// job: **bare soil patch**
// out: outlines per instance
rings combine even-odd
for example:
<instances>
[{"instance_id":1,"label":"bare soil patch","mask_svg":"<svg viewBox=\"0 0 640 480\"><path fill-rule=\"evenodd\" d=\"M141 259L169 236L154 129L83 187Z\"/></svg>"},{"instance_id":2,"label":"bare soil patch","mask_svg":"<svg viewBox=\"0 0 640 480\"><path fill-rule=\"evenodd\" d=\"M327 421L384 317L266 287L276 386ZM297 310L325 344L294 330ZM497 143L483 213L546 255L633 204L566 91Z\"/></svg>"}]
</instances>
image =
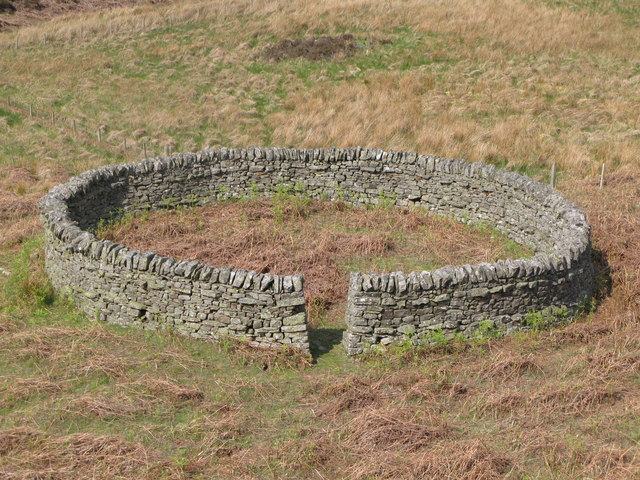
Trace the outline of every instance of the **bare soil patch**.
<instances>
[{"instance_id":1,"label":"bare soil patch","mask_svg":"<svg viewBox=\"0 0 640 480\"><path fill-rule=\"evenodd\" d=\"M100 236L140 250L151 250L170 257L197 259L212 265L244 268L262 273L283 274L301 273L305 275L307 303L312 324L327 315L332 318L341 317L348 285L348 272L352 270L370 272L428 270L449 264L488 262L512 256L524 256L531 252L514 244L493 230L477 229L439 217L430 216L425 211L393 208L358 209L341 202L325 202L300 198L247 200L186 211L154 212L138 217L121 220L98 232Z\"/></svg>"},{"instance_id":2,"label":"bare soil patch","mask_svg":"<svg viewBox=\"0 0 640 480\"><path fill-rule=\"evenodd\" d=\"M280 61L289 58L303 58L314 61L325 60L331 59L337 57L351 57L358 49L355 37L350 34L344 34L339 36L325 36L291 40L286 39L266 47L263 52L263 57L269 60L276 61Z\"/></svg>"}]
</instances>

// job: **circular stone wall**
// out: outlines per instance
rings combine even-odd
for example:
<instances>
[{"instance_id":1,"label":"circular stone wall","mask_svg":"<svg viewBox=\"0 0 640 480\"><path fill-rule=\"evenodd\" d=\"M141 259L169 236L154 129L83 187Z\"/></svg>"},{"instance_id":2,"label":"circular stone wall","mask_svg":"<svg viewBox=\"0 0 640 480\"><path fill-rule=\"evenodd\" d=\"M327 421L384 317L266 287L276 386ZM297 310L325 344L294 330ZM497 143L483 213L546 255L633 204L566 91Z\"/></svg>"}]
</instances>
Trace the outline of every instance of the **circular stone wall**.
<instances>
[{"instance_id":1,"label":"circular stone wall","mask_svg":"<svg viewBox=\"0 0 640 480\"><path fill-rule=\"evenodd\" d=\"M310 196L370 204L392 200L399 206L418 206L469 223L488 224L536 252L532 258L462 266L448 266L429 272L374 274L351 272L344 344L348 355L361 354L367 345L387 344L396 339L430 339L434 331L471 336L478 327L490 324L509 332L522 327L527 312L557 307L574 314L594 290L589 229L584 213L554 190L531 179L488 165L403 152L357 149L300 150L273 148L221 149L150 159L143 162L104 167L84 173L52 189L40 202L46 242L46 269L55 288L71 293L85 314L109 322L146 328L170 328L194 337L241 336L260 346L288 345L309 351L302 275L279 276L162 257L152 252L141 252L107 240L97 239L91 232L103 221L123 212L147 209L204 205L231 197L273 193L280 184L302 185Z\"/></svg>"}]
</instances>

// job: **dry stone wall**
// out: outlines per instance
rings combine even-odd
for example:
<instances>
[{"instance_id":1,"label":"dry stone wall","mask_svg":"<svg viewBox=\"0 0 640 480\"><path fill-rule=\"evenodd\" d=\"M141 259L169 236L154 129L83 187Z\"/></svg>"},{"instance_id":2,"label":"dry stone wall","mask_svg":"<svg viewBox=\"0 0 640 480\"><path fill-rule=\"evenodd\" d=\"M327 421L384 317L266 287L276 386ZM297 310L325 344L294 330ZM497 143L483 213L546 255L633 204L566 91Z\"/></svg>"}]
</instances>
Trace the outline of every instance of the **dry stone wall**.
<instances>
[{"instance_id":1,"label":"dry stone wall","mask_svg":"<svg viewBox=\"0 0 640 480\"><path fill-rule=\"evenodd\" d=\"M434 331L469 336L488 321L507 331L521 328L525 313L555 306L574 313L593 290L589 228L583 212L550 188L528 178L487 165L404 152L358 149L299 150L273 148L219 149L152 159L137 163L106 167L86 172L51 190L40 202L46 241L46 267L55 287L72 293L78 305L89 315L110 322L147 328L170 328L194 337L242 336L262 346L288 345L309 351L302 275L278 276L163 257L152 252L140 252L94 236L91 232L104 220L128 211L203 205L236 196L270 195L281 185L301 185L307 194L317 198L342 199L361 205L392 201L399 206L416 206L466 222L488 224L535 251L534 257L472 266L445 267L432 272L378 274L353 272L350 279L344 345L349 355L361 354L367 347L405 339L429 341Z\"/></svg>"}]
</instances>

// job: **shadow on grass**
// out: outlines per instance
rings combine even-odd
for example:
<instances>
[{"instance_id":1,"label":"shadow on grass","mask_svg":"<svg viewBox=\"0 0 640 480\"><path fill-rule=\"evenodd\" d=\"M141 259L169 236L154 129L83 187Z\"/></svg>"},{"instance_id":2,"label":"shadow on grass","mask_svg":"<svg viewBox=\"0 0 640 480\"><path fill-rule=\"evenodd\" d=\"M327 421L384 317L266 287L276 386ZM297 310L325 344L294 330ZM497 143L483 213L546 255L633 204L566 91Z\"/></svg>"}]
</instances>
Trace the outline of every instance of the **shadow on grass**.
<instances>
[{"instance_id":1,"label":"shadow on grass","mask_svg":"<svg viewBox=\"0 0 640 480\"><path fill-rule=\"evenodd\" d=\"M606 254L601 250L594 248L592 251L592 258L594 270L594 290L593 295L594 303L593 305L596 309L605 299L611 295L612 291L611 267L608 261Z\"/></svg>"},{"instance_id":2,"label":"shadow on grass","mask_svg":"<svg viewBox=\"0 0 640 480\"><path fill-rule=\"evenodd\" d=\"M321 356L331 351L335 346L341 344L343 333L346 329L338 328L319 328L317 329L309 329L308 333L309 337L310 349L313 360L316 361Z\"/></svg>"}]
</instances>

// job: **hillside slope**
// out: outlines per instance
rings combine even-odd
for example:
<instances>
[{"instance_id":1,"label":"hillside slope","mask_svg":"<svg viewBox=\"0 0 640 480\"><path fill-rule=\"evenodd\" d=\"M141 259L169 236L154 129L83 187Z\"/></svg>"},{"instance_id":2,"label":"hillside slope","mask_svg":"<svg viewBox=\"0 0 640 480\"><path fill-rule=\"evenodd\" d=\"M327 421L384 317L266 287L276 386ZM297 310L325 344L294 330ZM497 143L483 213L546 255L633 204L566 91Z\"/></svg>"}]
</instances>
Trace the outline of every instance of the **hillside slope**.
<instances>
[{"instance_id":1,"label":"hillside slope","mask_svg":"<svg viewBox=\"0 0 640 480\"><path fill-rule=\"evenodd\" d=\"M454 0L450 1L207 1L186 1L71 14L0 34L0 472L6 478L128 478L563 479L632 479L640 477L640 182L640 14L635 1ZM592 227L600 290L591 312L571 325L547 330L544 315L537 315L538 331L501 339L490 337L467 343L444 343L432 349L410 350L400 346L386 356L355 362L344 357L335 322L312 332L313 366L297 358L255 352L235 344L210 345L170 334L120 329L79 316L64 298L54 295L42 271L42 243L35 202L47 189L86 169L172 151L252 145L319 147L358 145L466 158L516 170L546 182L552 162L559 167L558 189L587 211ZM356 46L311 59L297 53L306 39L351 35ZM294 53L268 58L275 45L294 45ZM604 162L607 183L600 189L599 176Z\"/></svg>"}]
</instances>

